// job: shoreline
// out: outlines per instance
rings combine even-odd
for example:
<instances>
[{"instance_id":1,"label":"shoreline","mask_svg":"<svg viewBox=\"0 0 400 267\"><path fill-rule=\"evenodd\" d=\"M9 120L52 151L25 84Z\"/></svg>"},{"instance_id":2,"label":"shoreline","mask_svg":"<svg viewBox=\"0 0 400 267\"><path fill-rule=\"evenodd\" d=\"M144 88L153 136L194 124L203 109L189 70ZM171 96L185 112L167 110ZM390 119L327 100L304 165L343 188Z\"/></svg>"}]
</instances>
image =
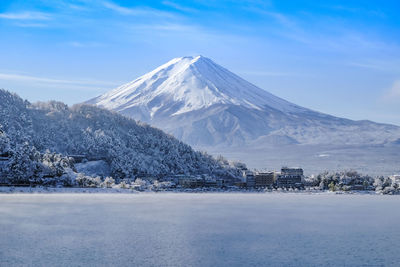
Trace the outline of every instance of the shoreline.
<instances>
[{"instance_id":1,"label":"shoreline","mask_svg":"<svg viewBox=\"0 0 400 267\"><path fill-rule=\"evenodd\" d=\"M213 193L217 194L221 193L230 194L303 194L307 195L314 194L347 195L386 195L375 191L334 191L334 192L327 190L284 190L255 190L233 189L205 189L201 188L197 189L177 189L154 191L150 190L140 191L130 189L116 188L90 188L66 187L62 188L52 187L22 187L0 186L0 195L19 194L130 194L128 195L137 194L194 194Z\"/></svg>"}]
</instances>

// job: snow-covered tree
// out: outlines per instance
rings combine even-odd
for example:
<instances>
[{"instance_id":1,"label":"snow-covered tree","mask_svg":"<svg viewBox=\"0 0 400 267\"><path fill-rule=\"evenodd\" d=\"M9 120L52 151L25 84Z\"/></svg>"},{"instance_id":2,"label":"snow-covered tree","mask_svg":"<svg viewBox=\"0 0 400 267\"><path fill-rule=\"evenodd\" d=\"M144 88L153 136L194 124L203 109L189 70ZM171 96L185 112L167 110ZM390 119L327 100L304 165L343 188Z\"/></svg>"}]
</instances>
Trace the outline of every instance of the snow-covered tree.
<instances>
[{"instance_id":1,"label":"snow-covered tree","mask_svg":"<svg viewBox=\"0 0 400 267\"><path fill-rule=\"evenodd\" d=\"M100 186L102 182L100 177L93 177L87 176L79 172L75 180L79 187L98 187Z\"/></svg>"},{"instance_id":2,"label":"snow-covered tree","mask_svg":"<svg viewBox=\"0 0 400 267\"><path fill-rule=\"evenodd\" d=\"M29 184L32 179L36 178L40 172L41 168L40 163L40 155L38 151L34 147L30 146L27 142L17 145L14 149L10 151L10 159L7 163L7 176L8 180L14 183Z\"/></svg>"},{"instance_id":3,"label":"snow-covered tree","mask_svg":"<svg viewBox=\"0 0 400 267\"><path fill-rule=\"evenodd\" d=\"M61 177L66 173L66 169L73 169L73 163L68 161L68 155L80 155L90 160L102 159L109 165L111 175L118 181L122 179L151 176L160 177L167 175L182 174L193 175L204 174L225 179L233 179L240 175L240 163L232 164L222 157L217 160L205 153L195 151L189 146L160 130L138 122L113 112L93 106L83 105L76 105L70 108L66 105L55 101L44 103L31 104L4 90L0 90L0 124L5 135L0 135L0 150L12 148L10 153L12 157L8 176L13 180L32 178L39 182L41 175L49 179L53 177Z\"/></svg>"},{"instance_id":4,"label":"snow-covered tree","mask_svg":"<svg viewBox=\"0 0 400 267\"><path fill-rule=\"evenodd\" d=\"M100 185L101 187L110 188L115 184L115 180L111 177L106 177L102 183Z\"/></svg>"},{"instance_id":5,"label":"snow-covered tree","mask_svg":"<svg viewBox=\"0 0 400 267\"><path fill-rule=\"evenodd\" d=\"M3 128L1 124L0 125L0 156L8 156L8 154L10 150L10 141L5 133L2 129Z\"/></svg>"}]
</instances>

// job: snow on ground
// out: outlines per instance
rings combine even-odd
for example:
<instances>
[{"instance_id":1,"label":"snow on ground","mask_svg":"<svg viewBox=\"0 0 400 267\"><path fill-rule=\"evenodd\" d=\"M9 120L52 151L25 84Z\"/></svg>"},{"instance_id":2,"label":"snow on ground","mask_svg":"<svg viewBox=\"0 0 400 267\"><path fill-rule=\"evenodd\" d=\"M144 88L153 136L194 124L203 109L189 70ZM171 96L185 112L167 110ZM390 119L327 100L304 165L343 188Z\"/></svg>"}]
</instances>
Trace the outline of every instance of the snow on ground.
<instances>
[{"instance_id":1,"label":"snow on ground","mask_svg":"<svg viewBox=\"0 0 400 267\"><path fill-rule=\"evenodd\" d=\"M104 194L102 193L110 194L117 193L128 194L151 193L227 193L236 193L240 194L243 193L282 194L336 194L340 195L345 194L351 195L352 194L376 194L376 191L341 191L333 192L325 190L310 189L308 190L281 190L283 189L265 191L261 189L238 189L202 188L197 188L193 189L187 188L173 189L169 189L162 191L150 191L152 190L139 191L131 189L118 188L118 186L114 186L113 188L88 188L66 187L44 187L40 186L36 187L22 187L0 186L0 194L56 194L60 193L65 194Z\"/></svg>"},{"instance_id":2,"label":"snow on ground","mask_svg":"<svg viewBox=\"0 0 400 267\"><path fill-rule=\"evenodd\" d=\"M86 193L90 194L95 193L123 193L127 194L138 193L138 191L128 189L114 188L82 188L60 187L20 187L0 186L0 193L14 194L25 193L39 194L60 193Z\"/></svg>"}]
</instances>

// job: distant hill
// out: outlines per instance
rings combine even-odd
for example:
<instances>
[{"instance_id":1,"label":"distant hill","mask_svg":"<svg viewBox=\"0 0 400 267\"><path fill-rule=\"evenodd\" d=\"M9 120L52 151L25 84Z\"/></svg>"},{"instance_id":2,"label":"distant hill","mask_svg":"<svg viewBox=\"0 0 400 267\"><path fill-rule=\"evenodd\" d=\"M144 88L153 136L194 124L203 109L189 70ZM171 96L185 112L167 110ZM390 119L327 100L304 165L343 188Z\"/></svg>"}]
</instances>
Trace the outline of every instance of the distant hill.
<instances>
[{"instance_id":1,"label":"distant hill","mask_svg":"<svg viewBox=\"0 0 400 267\"><path fill-rule=\"evenodd\" d=\"M110 172L114 178L133 178L139 176L158 176L174 174L185 174L189 175L204 174L232 179L238 174L239 170L222 158L217 160L206 154L195 151L188 145L167 134L160 130L104 109L82 104L71 107L59 102L53 102L32 104L11 93L0 89L0 155L14 159L14 163L10 163L7 169L9 173L20 171L20 176L34 176L49 163L49 153L59 153L61 158L70 155L83 155L88 158L101 159L109 166ZM63 164L68 167L71 163L66 159Z\"/></svg>"}]
</instances>

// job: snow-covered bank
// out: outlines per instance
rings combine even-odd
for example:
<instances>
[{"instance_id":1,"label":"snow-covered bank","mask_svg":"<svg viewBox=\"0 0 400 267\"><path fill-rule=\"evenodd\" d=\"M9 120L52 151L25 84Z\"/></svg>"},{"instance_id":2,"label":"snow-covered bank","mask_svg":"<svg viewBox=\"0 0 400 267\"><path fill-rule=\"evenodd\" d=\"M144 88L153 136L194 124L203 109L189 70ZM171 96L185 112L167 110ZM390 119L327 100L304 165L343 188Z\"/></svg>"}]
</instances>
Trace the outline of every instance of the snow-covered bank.
<instances>
[{"instance_id":1,"label":"snow-covered bank","mask_svg":"<svg viewBox=\"0 0 400 267\"><path fill-rule=\"evenodd\" d=\"M104 194L105 193L126 193L124 194L140 193L137 191L128 189L114 188L87 188L65 187L26 187L0 186L0 194L12 194L29 193L36 194L67 193L65 194L74 193L83 193L87 194L98 193Z\"/></svg>"},{"instance_id":2,"label":"snow-covered bank","mask_svg":"<svg viewBox=\"0 0 400 267\"><path fill-rule=\"evenodd\" d=\"M332 194L336 194L340 195L345 194L349 195L354 194L361 195L359 194L364 194L372 195L381 194L380 192L370 191L350 191L344 192L342 191L334 192L326 190L317 190L313 189L305 190L265 190L247 189L229 188L225 189L215 188L203 188L189 189L185 188L161 190L156 191L152 190L147 190L141 191L124 188L89 188L67 187L22 187L4 186L0 186L0 194L51 194L55 193L68 194L134 194L169 193L240 193L247 194L251 193L262 194Z\"/></svg>"}]
</instances>

